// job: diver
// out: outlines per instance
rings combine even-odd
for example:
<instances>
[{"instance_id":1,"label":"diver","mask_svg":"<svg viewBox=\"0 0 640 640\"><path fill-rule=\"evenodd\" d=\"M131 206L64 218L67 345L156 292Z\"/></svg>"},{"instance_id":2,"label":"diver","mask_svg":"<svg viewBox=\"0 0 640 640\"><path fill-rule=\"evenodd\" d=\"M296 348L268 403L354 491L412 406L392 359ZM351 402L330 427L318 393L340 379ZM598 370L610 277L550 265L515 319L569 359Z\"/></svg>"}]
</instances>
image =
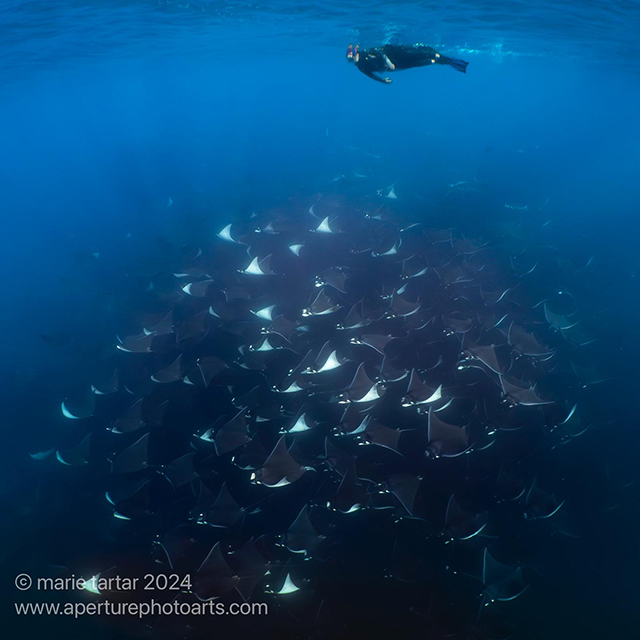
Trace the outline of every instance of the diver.
<instances>
[{"instance_id":1,"label":"diver","mask_svg":"<svg viewBox=\"0 0 640 640\"><path fill-rule=\"evenodd\" d=\"M391 78L375 75L378 73L398 71L416 67L429 66L433 64L448 65L459 71L466 73L467 62L460 59L443 56L431 47L419 44L409 46L403 45L386 45L370 49L360 50L359 45L349 44L347 52L347 60L355 65L362 73L379 82L387 84L392 82Z\"/></svg>"}]
</instances>

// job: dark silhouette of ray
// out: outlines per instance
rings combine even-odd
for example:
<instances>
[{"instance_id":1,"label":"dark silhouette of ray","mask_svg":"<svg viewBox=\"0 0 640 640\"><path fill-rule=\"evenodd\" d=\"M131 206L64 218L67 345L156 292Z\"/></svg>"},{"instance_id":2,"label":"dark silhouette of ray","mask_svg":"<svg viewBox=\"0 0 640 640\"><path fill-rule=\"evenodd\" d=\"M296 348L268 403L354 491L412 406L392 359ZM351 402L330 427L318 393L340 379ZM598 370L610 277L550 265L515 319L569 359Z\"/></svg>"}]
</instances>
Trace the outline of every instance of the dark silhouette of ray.
<instances>
[{"instance_id":1,"label":"dark silhouette of ray","mask_svg":"<svg viewBox=\"0 0 640 640\"><path fill-rule=\"evenodd\" d=\"M507 433L520 431L525 424L532 425L532 413L525 408L521 409L512 403L506 402L502 402L494 406L493 402L490 403L485 399L483 403L484 409L484 416L488 422L490 431L498 431Z\"/></svg>"},{"instance_id":2,"label":"dark silhouette of ray","mask_svg":"<svg viewBox=\"0 0 640 640\"><path fill-rule=\"evenodd\" d=\"M350 402L363 403L375 401L381 396L384 391L379 384L370 379L365 370L364 363L359 365L354 377L342 396L342 400Z\"/></svg>"},{"instance_id":3,"label":"dark silhouette of ray","mask_svg":"<svg viewBox=\"0 0 640 640\"><path fill-rule=\"evenodd\" d=\"M108 502L119 511L129 515L133 513L137 515L145 514L149 512L150 498L150 479L146 478L131 485L125 485L114 490L106 492L105 496Z\"/></svg>"},{"instance_id":4,"label":"dark silhouette of ray","mask_svg":"<svg viewBox=\"0 0 640 640\"><path fill-rule=\"evenodd\" d=\"M52 347L58 348L62 348L70 345L73 339L73 334L69 331L65 330L61 330L52 333L46 334L39 334L42 340L48 345Z\"/></svg>"},{"instance_id":5,"label":"dark silhouette of ray","mask_svg":"<svg viewBox=\"0 0 640 640\"><path fill-rule=\"evenodd\" d=\"M578 410L578 405L576 404L571 409L564 420L553 427L553 431L557 431L562 439L568 439L578 437L586 432L590 426L589 424L585 425Z\"/></svg>"},{"instance_id":6,"label":"dark silhouette of ray","mask_svg":"<svg viewBox=\"0 0 640 640\"><path fill-rule=\"evenodd\" d=\"M114 505L116 508L114 516L119 519L130 520L151 515L151 493L150 495L151 482L149 479L135 485L135 491L131 491L130 495L121 499L118 503Z\"/></svg>"},{"instance_id":7,"label":"dark silhouette of ray","mask_svg":"<svg viewBox=\"0 0 640 640\"><path fill-rule=\"evenodd\" d=\"M404 279L411 279L425 275L428 270L428 266L424 265L421 259L415 256L411 256L413 257L403 260L401 276Z\"/></svg>"},{"instance_id":8,"label":"dark silhouette of ray","mask_svg":"<svg viewBox=\"0 0 640 640\"><path fill-rule=\"evenodd\" d=\"M173 273L173 276L180 279L185 278L189 278L196 279L208 277L205 271L199 267L189 266L184 266L185 262L182 266L178 266L179 272Z\"/></svg>"},{"instance_id":9,"label":"dark silhouette of ray","mask_svg":"<svg viewBox=\"0 0 640 640\"><path fill-rule=\"evenodd\" d=\"M213 547L200 566L197 570L193 578L193 592L198 600L205 601L220 597L230 592L238 586L240 582L239 577L233 573L226 560L222 552L219 541Z\"/></svg>"},{"instance_id":10,"label":"dark silhouette of ray","mask_svg":"<svg viewBox=\"0 0 640 640\"><path fill-rule=\"evenodd\" d=\"M338 219L334 218L331 221L329 216L327 216L313 229L310 231L320 234L331 234L340 233L337 229L336 220Z\"/></svg>"},{"instance_id":11,"label":"dark silhouette of ray","mask_svg":"<svg viewBox=\"0 0 640 640\"><path fill-rule=\"evenodd\" d=\"M213 356L207 356L209 357L200 358L197 364L203 381L205 386L208 387L213 379L222 371L227 368L226 363L218 358Z\"/></svg>"},{"instance_id":12,"label":"dark silhouette of ray","mask_svg":"<svg viewBox=\"0 0 640 640\"><path fill-rule=\"evenodd\" d=\"M353 344L365 345L370 347L382 355L385 355L385 348L390 342L394 340L394 336L386 335L369 334L360 336L357 338L351 338L350 342Z\"/></svg>"},{"instance_id":13,"label":"dark silhouette of ray","mask_svg":"<svg viewBox=\"0 0 640 640\"><path fill-rule=\"evenodd\" d=\"M93 392L97 395L110 395L117 392L119 388L119 374L117 368L112 375L108 379L92 385Z\"/></svg>"},{"instance_id":14,"label":"dark silhouette of ray","mask_svg":"<svg viewBox=\"0 0 640 640\"><path fill-rule=\"evenodd\" d=\"M282 582L280 587L277 591L273 590L268 590L267 593L273 593L277 595L286 595L300 591L300 587L295 584L291 577L290 573L287 573L283 582Z\"/></svg>"},{"instance_id":15,"label":"dark silhouette of ray","mask_svg":"<svg viewBox=\"0 0 640 640\"><path fill-rule=\"evenodd\" d=\"M272 322L275 318L275 314L276 304L271 305L258 307L256 309L252 309L251 312L259 318L268 322Z\"/></svg>"},{"instance_id":16,"label":"dark silhouette of ray","mask_svg":"<svg viewBox=\"0 0 640 640\"><path fill-rule=\"evenodd\" d=\"M484 595L491 601L510 601L520 596L529 586L524 580L522 568L517 566L515 567L503 564L495 560L485 547L483 561L483 573Z\"/></svg>"},{"instance_id":17,"label":"dark silhouette of ray","mask_svg":"<svg viewBox=\"0 0 640 640\"><path fill-rule=\"evenodd\" d=\"M88 434L84 439L72 448L63 450L57 450L56 455L58 461L67 466L80 466L88 464L90 450L91 434Z\"/></svg>"},{"instance_id":18,"label":"dark silhouette of ray","mask_svg":"<svg viewBox=\"0 0 640 640\"><path fill-rule=\"evenodd\" d=\"M438 272L441 278L445 288L455 284L461 284L473 282L473 278L465 273L464 269L459 266L446 265L439 268Z\"/></svg>"},{"instance_id":19,"label":"dark silhouette of ray","mask_svg":"<svg viewBox=\"0 0 640 640\"><path fill-rule=\"evenodd\" d=\"M510 313L504 313L500 314L492 313L479 317L483 328L487 331L499 330L501 334L504 327L507 331L510 323ZM502 335L506 338L506 334Z\"/></svg>"},{"instance_id":20,"label":"dark silhouette of ray","mask_svg":"<svg viewBox=\"0 0 640 640\"><path fill-rule=\"evenodd\" d=\"M233 403L238 409L246 409L255 406L258 402L260 398L261 388L259 385L257 385L247 392L239 396L231 398Z\"/></svg>"},{"instance_id":21,"label":"dark silhouette of ray","mask_svg":"<svg viewBox=\"0 0 640 640\"><path fill-rule=\"evenodd\" d=\"M393 382L397 382L407 377L410 373L405 369L396 369L389 358L385 356L380 367L380 375L378 380L384 383Z\"/></svg>"},{"instance_id":22,"label":"dark silhouette of ray","mask_svg":"<svg viewBox=\"0 0 640 640\"><path fill-rule=\"evenodd\" d=\"M398 500L406 510L410 516L414 516L414 510L415 502L419 487L422 481L421 477L404 474L398 474L388 478L386 483L389 490Z\"/></svg>"},{"instance_id":23,"label":"dark silhouette of ray","mask_svg":"<svg viewBox=\"0 0 640 640\"><path fill-rule=\"evenodd\" d=\"M289 433L293 434L312 430L318 424L308 413L310 407L304 405L297 416L293 419L288 427L282 429L280 433Z\"/></svg>"},{"instance_id":24,"label":"dark silhouette of ray","mask_svg":"<svg viewBox=\"0 0 640 640\"><path fill-rule=\"evenodd\" d=\"M343 513L351 513L359 510L366 506L367 500L367 495L366 488L359 480L357 473L355 460L352 460L342 480L336 493L331 500L331 507L334 509Z\"/></svg>"},{"instance_id":25,"label":"dark silhouette of ray","mask_svg":"<svg viewBox=\"0 0 640 640\"><path fill-rule=\"evenodd\" d=\"M341 366L345 362L337 356L337 351L332 345L330 341L327 341L318 354L312 366L311 366L302 373L322 373L333 370Z\"/></svg>"},{"instance_id":26,"label":"dark silhouette of ray","mask_svg":"<svg viewBox=\"0 0 640 640\"><path fill-rule=\"evenodd\" d=\"M289 320L282 315L277 316L268 329L265 330L266 332L278 335L290 342L298 329L298 324Z\"/></svg>"},{"instance_id":27,"label":"dark silhouette of ray","mask_svg":"<svg viewBox=\"0 0 640 640\"><path fill-rule=\"evenodd\" d=\"M573 320L564 315L555 313L551 311L545 302L544 306L545 316L549 324L558 329L563 330L568 330L574 327L578 324L579 320Z\"/></svg>"},{"instance_id":28,"label":"dark silhouette of ray","mask_svg":"<svg viewBox=\"0 0 640 640\"><path fill-rule=\"evenodd\" d=\"M131 473L148 468L148 449L149 435L147 432L138 440L116 455L112 462L111 469L112 473L120 474L121 473Z\"/></svg>"},{"instance_id":29,"label":"dark silhouette of ray","mask_svg":"<svg viewBox=\"0 0 640 640\"><path fill-rule=\"evenodd\" d=\"M563 336L563 337L570 342L579 347L584 347L594 343L598 340L598 337L582 323L560 330Z\"/></svg>"},{"instance_id":30,"label":"dark silhouette of ray","mask_svg":"<svg viewBox=\"0 0 640 640\"><path fill-rule=\"evenodd\" d=\"M197 494L196 502L191 511L192 516L197 517L204 517L205 512L211 509L215 503L217 495L212 492L202 479L200 479Z\"/></svg>"},{"instance_id":31,"label":"dark silhouette of ray","mask_svg":"<svg viewBox=\"0 0 640 640\"><path fill-rule=\"evenodd\" d=\"M226 322L230 322L236 319L234 309L229 305L221 301L214 300L209 307L207 314L214 319L213 322L218 322L218 324L224 321Z\"/></svg>"},{"instance_id":32,"label":"dark silhouette of ray","mask_svg":"<svg viewBox=\"0 0 640 640\"><path fill-rule=\"evenodd\" d=\"M143 403L143 398L139 398L124 414L116 420L111 428L112 432L120 434L131 433L145 426L145 422L143 418L143 413L142 409Z\"/></svg>"},{"instance_id":33,"label":"dark silhouette of ray","mask_svg":"<svg viewBox=\"0 0 640 640\"><path fill-rule=\"evenodd\" d=\"M297 257L300 257L303 253L303 251L306 255L305 248L306 244L302 243L300 244L294 244L288 245L289 250Z\"/></svg>"},{"instance_id":34,"label":"dark silhouette of ray","mask_svg":"<svg viewBox=\"0 0 640 640\"><path fill-rule=\"evenodd\" d=\"M594 257L592 256L586 259L583 258L581 262L579 262L570 257L560 256L558 259L560 266L567 271L576 274L586 269L592 265Z\"/></svg>"},{"instance_id":35,"label":"dark silhouette of ray","mask_svg":"<svg viewBox=\"0 0 640 640\"><path fill-rule=\"evenodd\" d=\"M356 434L363 433L370 419L366 417L365 410L357 404L353 404L349 403L346 407L343 412L340 420L339 425L343 433L352 435Z\"/></svg>"},{"instance_id":36,"label":"dark silhouette of ray","mask_svg":"<svg viewBox=\"0 0 640 640\"><path fill-rule=\"evenodd\" d=\"M195 541L188 526L181 525L163 534L160 544L164 552L172 570L178 571L184 569L194 548Z\"/></svg>"},{"instance_id":37,"label":"dark silhouette of ray","mask_svg":"<svg viewBox=\"0 0 640 640\"><path fill-rule=\"evenodd\" d=\"M168 400L162 402L154 407L149 407L146 405L152 403L150 398L143 406L146 418L145 421L146 425L152 427L157 427L163 424L165 415L169 402Z\"/></svg>"},{"instance_id":38,"label":"dark silhouette of ray","mask_svg":"<svg viewBox=\"0 0 640 640\"><path fill-rule=\"evenodd\" d=\"M526 496L526 505L525 518L532 520L539 520L546 519L554 515L563 505L565 501L558 501L553 493L544 491L537 486L537 480L534 480Z\"/></svg>"},{"instance_id":39,"label":"dark silhouette of ray","mask_svg":"<svg viewBox=\"0 0 640 640\"><path fill-rule=\"evenodd\" d=\"M370 299L366 298L361 301L361 314L367 324L378 321L392 313L383 305L384 301L379 301L374 298ZM356 328L354 327L346 327L349 328ZM401 304L402 302L397 303Z\"/></svg>"},{"instance_id":40,"label":"dark silhouette of ray","mask_svg":"<svg viewBox=\"0 0 640 640\"><path fill-rule=\"evenodd\" d=\"M609 380L597 367L593 366L583 367L578 365L574 362L572 362L572 367L580 383L585 387L592 385L599 384L608 380Z\"/></svg>"},{"instance_id":41,"label":"dark silhouette of ray","mask_svg":"<svg viewBox=\"0 0 640 640\"><path fill-rule=\"evenodd\" d=\"M461 427L445 423L439 418L431 407L428 416L428 434L427 434L430 452L437 457L455 457L464 453L469 449L468 434L466 429Z\"/></svg>"},{"instance_id":42,"label":"dark silhouette of ray","mask_svg":"<svg viewBox=\"0 0 640 640\"><path fill-rule=\"evenodd\" d=\"M358 302L352 306L343 321L338 324L336 328L340 330L361 328L369 324L369 320L365 319L361 311L362 303Z\"/></svg>"},{"instance_id":43,"label":"dark silhouette of ray","mask_svg":"<svg viewBox=\"0 0 640 640\"><path fill-rule=\"evenodd\" d=\"M226 242L234 243L239 244L247 244L241 240L247 239L240 234L239 236L234 230L233 225L228 224L217 234L218 238Z\"/></svg>"},{"instance_id":44,"label":"dark silhouette of ray","mask_svg":"<svg viewBox=\"0 0 640 640\"><path fill-rule=\"evenodd\" d=\"M194 342L199 342L205 335L208 331L206 324L207 318L210 315L208 311L203 311L180 324L177 331L177 343Z\"/></svg>"},{"instance_id":45,"label":"dark silhouette of ray","mask_svg":"<svg viewBox=\"0 0 640 640\"><path fill-rule=\"evenodd\" d=\"M519 279L531 274L537 269L540 264L540 260L528 254L522 258L525 253L524 251L520 256L513 257L511 260L511 264L514 275Z\"/></svg>"},{"instance_id":46,"label":"dark silhouette of ray","mask_svg":"<svg viewBox=\"0 0 640 640\"><path fill-rule=\"evenodd\" d=\"M195 453L188 453L176 459L166 466L163 471L164 475L174 488L177 489L189 483L197 478L197 474L194 465Z\"/></svg>"},{"instance_id":47,"label":"dark silhouette of ray","mask_svg":"<svg viewBox=\"0 0 640 640\"><path fill-rule=\"evenodd\" d=\"M303 371L302 372L299 367L295 372L288 376L281 385L272 387L272 391L278 393L287 394L298 393L308 387L311 383L306 380L302 375Z\"/></svg>"},{"instance_id":48,"label":"dark silhouette of ray","mask_svg":"<svg viewBox=\"0 0 640 640\"><path fill-rule=\"evenodd\" d=\"M288 340L277 334L271 333L266 335L262 333L262 340L257 344L249 345L249 351L257 352L280 351L288 351L292 354L299 355Z\"/></svg>"},{"instance_id":49,"label":"dark silhouette of ray","mask_svg":"<svg viewBox=\"0 0 640 640\"><path fill-rule=\"evenodd\" d=\"M517 500L524 496L526 491L526 483L513 465L503 464L500 468L496 483L496 497L499 502L505 500L512 501Z\"/></svg>"},{"instance_id":50,"label":"dark silhouette of ray","mask_svg":"<svg viewBox=\"0 0 640 640\"><path fill-rule=\"evenodd\" d=\"M377 250L373 251L371 255L375 258L388 256L397 257L399 249L402 243L402 239L396 238L390 240L386 240L379 246Z\"/></svg>"},{"instance_id":51,"label":"dark silhouette of ray","mask_svg":"<svg viewBox=\"0 0 640 640\"><path fill-rule=\"evenodd\" d=\"M279 234L286 230L286 226L280 222L275 222L271 221L264 227L255 231L258 232L275 235Z\"/></svg>"},{"instance_id":52,"label":"dark silhouette of ray","mask_svg":"<svg viewBox=\"0 0 640 640\"><path fill-rule=\"evenodd\" d=\"M189 283L183 286L182 285L182 290L188 295L194 297L200 297L202 298L207 297L208 292L214 281L210 279L202 280L203 281Z\"/></svg>"},{"instance_id":53,"label":"dark silhouette of ray","mask_svg":"<svg viewBox=\"0 0 640 640\"><path fill-rule=\"evenodd\" d=\"M407 391L402 400L402 406L406 407L419 404L428 404L436 402L442 398L442 384L437 389L427 385L420 379L416 369L413 369L408 384Z\"/></svg>"},{"instance_id":54,"label":"dark silhouette of ray","mask_svg":"<svg viewBox=\"0 0 640 640\"><path fill-rule=\"evenodd\" d=\"M84 390L81 392L73 395L73 397L67 398L61 403L61 410L64 417L70 419L81 419L90 417L94 415L96 404L94 393L90 390Z\"/></svg>"},{"instance_id":55,"label":"dark silhouette of ray","mask_svg":"<svg viewBox=\"0 0 640 640\"><path fill-rule=\"evenodd\" d=\"M449 500L445 517L445 524L446 528L453 537L462 540L467 540L474 537L483 531L487 524L487 515L479 513L475 514L464 511L457 502L453 493Z\"/></svg>"},{"instance_id":56,"label":"dark silhouette of ray","mask_svg":"<svg viewBox=\"0 0 640 640\"><path fill-rule=\"evenodd\" d=\"M235 587L245 601L249 601L256 586L266 574L269 568L269 564L258 550L255 539L251 538L241 547L228 556L227 560L232 570L239 578L239 582Z\"/></svg>"},{"instance_id":57,"label":"dark silhouette of ray","mask_svg":"<svg viewBox=\"0 0 640 640\"><path fill-rule=\"evenodd\" d=\"M182 379L181 366L181 362L182 354L180 354L170 365L152 375L151 378L155 383L166 384L176 382Z\"/></svg>"},{"instance_id":58,"label":"dark silhouette of ray","mask_svg":"<svg viewBox=\"0 0 640 640\"><path fill-rule=\"evenodd\" d=\"M333 302L327 295L324 288L322 288L311 303L310 306L304 309L302 313L303 317L314 316L322 316L331 314L339 310L341 306Z\"/></svg>"},{"instance_id":59,"label":"dark silhouette of ray","mask_svg":"<svg viewBox=\"0 0 640 640\"><path fill-rule=\"evenodd\" d=\"M574 522L568 509L564 506L566 502L557 503L557 508L550 513L547 517L530 518L525 511L526 520L533 520L539 529L552 535L557 534L576 539L582 537L579 527ZM602 511L606 513L616 510L620 506L616 503Z\"/></svg>"},{"instance_id":60,"label":"dark silhouette of ray","mask_svg":"<svg viewBox=\"0 0 640 640\"><path fill-rule=\"evenodd\" d=\"M263 466L269 455L269 453L262 444L258 436L254 436L241 453L234 455L232 459L235 465L242 469L253 470L259 469Z\"/></svg>"},{"instance_id":61,"label":"dark silhouette of ray","mask_svg":"<svg viewBox=\"0 0 640 640\"><path fill-rule=\"evenodd\" d=\"M143 333L135 336L129 336L122 339L120 341L116 346L119 350L131 353L147 353L151 351L151 347L154 337L153 333L148 334Z\"/></svg>"},{"instance_id":62,"label":"dark silhouette of ray","mask_svg":"<svg viewBox=\"0 0 640 640\"><path fill-rule=\"evenodd\" d=\"M553 401L545 401L538 396L533 388L525 388L512 384L502 375L500 379L505 399L511 404L525 406L536 406L548 404L553 404Z\"/></svg>"},{"instance_id":63,"label":"dark silhouette of ray","mask_svg":"<svg viewBox=\"0 0 640 640\"><path fill-rule=\"evenodd\" d=\"M270 266L271 262L271 255L269 255L261 260L256 256L247 267L239 272L249 276L258 276L275 275Z\"/></svg>"},{"instance_id":64,"label":"dark silhouette of ray","mask_svg":"<svg viewBox=\"0 0 640 640\"><path fill-rule=\"evenodd\" d=\"M453 332L458 333L464 334L471 330L473 326L473 322L471 320L459 318L451 316L443 316L443 322L446 328Z\"/></svg>"},{"instance_id":65,"label":"dark silhouette of ray","mask_svg":"<svg viewBox=\"0 0 640 640\"><path fill-rule=\"evenodd\" d=\"M201 441L207 443L214 443L216 431L224 424L226 420L226 416L221 416L202 433L195 436Z\"/></svg>"},{"instance_id":66,"label":"dark silhouette of ray","mask_svg":"<svg viewBox=\"0 0 640 640\"><path fill-rule=\"evenodd\" d=\"M347 293L346 288L347 274L339 268L332 268L323 272L321 276L316 279L315 285L318 286L328 285L340 292L345 294Z\"/></svg>"},{"instance_id":67,"label":"dark silhouette of ray","mask_svg":"<svg viewBox=\"0 0 640 640\"><path fill-rule=\"evenodd\" d=\"M246 424L246 408L239 412L216 432L214 441L217 454L221 456L229 452L234 451L250 442Z\"/></svg>"},{"instance_id":68,"label":"dark silhouette of ray","mask_svg":"<svg viewBox=\"0 0 640 640\"><path fill-rule=\"evenodd\" d=\"M493 306L501 302L505 301L509 299L509 295L512 291L518 287L520 283L518 283L511 287L501 290L495 291L487 291L483 289L481 292L483 298L488 306Z\"/></svg>"},{"instance_id":69,"label":"dark silhouette of ray","mask_svg":"<svg viewBox=\"0 0 640 640\"><path fill-rule=\"evenodd\" d=\"M284 537L285 546L293 553L313 554L325 537L319 534L312 524L309 518L309 506L305 505L287 531Z\"/></svg>"},{"instance_id":70,"label":"dark silhouette of ray","mask_svg":"<svg viewBox=\"0 0 640 640\"><path fill-rule=\"evenodd\" d=\"M247 300L251 300L251 290L243 286L229 286L223 290L224 297L226 302L229 303Z\"/></svg>"},{"instance_id":71,"label":"dark silhouette of ray","mask_svg":"<svg viewBox=\"0 0 640 640\"><path fill-rule=\"evenodd\" d=\"M287 448L285 437L283 434L262 467L254 473L256 481L269 487L283 486L296 481L305 473L306 469L301 465L295 461Z\"/></svg>"},{"instance_id":72,"label":"dark silhouette of ray","mask_svg":"<svg viewBox=\"0 0 640 640\"><path fill-rule=\"evenodd\" d=\"M463 234L462 238L455 239L452 243L457 254L473 255L485 249L488 245L489 241L484 242L480 239L472 238L466 238Z\"/></svg>"},{"instance_id":73,"label":"dark silhouette of ray","mask_svg":"<svg viewBox=\"0 0 640 640\"><path fill-rule=\"evenodd\" d=\"M337 471L342 476L344 476L351 464L353 457L349 454L344 452L334 445L332 441L333 439L328 436L325 439L325 459L333 469Z\"/></svg>"},{"instance_id":74,"label":"dark silhouette of ray","mask_svg":"<svg viewBox=\"0 0 640 640\"><path fill-rule=\"evenodd\" d=\"M508 335L509 344L518 352L522 355L529 356L543 356L548 355L551 351L546 347L540 344L534 335L524 330L513 321L509 328Z\"/></svg>"},{"instance_id":75,"label":"dark silhouette of ray","mask_svg":"<svg viewBox=\"0 0 640 640\"><path fill-rule=\"evenodd\" d=\"M474 359L480 361L492 371L498 374L502 374L504 372L498 361L495 346L467 345L463 355L464 359Z\"/></svg>"},{"instance_id":76,"label":"dark silhouette of ray","mask_svg":"<svg viewBox=\"0 0 640 640\"><path fill-rule=\"evenodd\" d=\"M199 258L202 254L202 250L200 247L192 245L184 245L181 247L182 259L182 264L190 264Z\"/></svg>"},{"instance_id":77,"label":"dark silhouette of ray","mask_svg":"<svg viewBox=\"0 0 640 640\"><path fill-rule=\"evenodd\" d=\"M399 454L398 444L403 431L387 427L374 420L368 420L364 432L368 440L372 443L392 450Z\"/></svg>"},{"instance_id":78,"label":"dark silhouette of ray","mask_svg":"<svg viewBox=\"0 0 640 640\"><path fill-rule=\"evenodd\" d=\"M205 512L203 520L211 526L225 528L231 527L241 520L245 512L244 508L235 500L229 492L226 483L224 483L212 507Z\"/></svg>"},{"instance_id":79,"label":"dark silhouette of ray","mask_svg":"<svg viewBox=\"0 0 640 640\"><path fill-rule=\"evenodd\" d=\"M420 302L410 302L398 295L394 293L387 312L387 317L401 317L405 318L414 314L419 311L421 304Z\"/></svg>"},{"instance_id":80,"label":"dark silhouette of ray","mask_svg":"<svg viewBox=\"0 0 640 640\"><path fill-rule=\"evenodd\" d=\"M173 311L171 310L158 322L148 327L145 327L144 331L146 334L159 336L169 334L173 332Z\"/></svg>"}]
</instances>

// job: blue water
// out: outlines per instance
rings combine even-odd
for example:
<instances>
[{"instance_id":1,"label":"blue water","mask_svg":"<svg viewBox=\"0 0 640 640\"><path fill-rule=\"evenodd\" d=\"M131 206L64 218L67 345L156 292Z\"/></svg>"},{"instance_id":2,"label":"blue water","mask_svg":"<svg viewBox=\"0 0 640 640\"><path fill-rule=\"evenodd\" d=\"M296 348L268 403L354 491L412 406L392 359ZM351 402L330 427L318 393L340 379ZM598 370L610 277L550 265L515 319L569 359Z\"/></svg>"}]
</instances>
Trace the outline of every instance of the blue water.
<instances>
[{"instance_id":1,"label":"blue water","mask_svg":"<svg viewBox=\"0 0 640 640\"><path fill-rule=\"evenodd\" d=\"M30 426L15 398L27 397L36 405L48 371L58 370L67 355L46 348L38 334L69 328L82 335L111 302L76 284L89 270L104 284L112 266L145 261L158 247L158 235L181 244L215 233L230 220L295 197L337 190L341 176L357 171L371 176L372 193L397 181L396 192L414 218L442 221L450 210L452 222L480 226L488 235L503 233L504 223L533 216L548 224L547 243L596 262L595 299L607 306L611 362L622 382L614 401L623 420L635 425L640 309L640 222L640 1L544 2L352 2L275 0L271 2L65 1L0 2L0 245L2 328L0 379L7 416L0 478L7 487L17 484L17 452L25 449ZM565 570L541 599L544 614L531 603L522 615L539 618L530 638L601 638L610 628L632 637L638 617L639 519L627 514L612 525L603 524L596 543L575 543ZM390 87L374 83L344 61L347 43L363 45L423 42L470 62L466 76L447 68L417 69L395 74ZM459 181L475 182L488 197L449 209L448 190ZM637 442L631 432L620 448L632 452Z\"/></svg>"}]
</instances>

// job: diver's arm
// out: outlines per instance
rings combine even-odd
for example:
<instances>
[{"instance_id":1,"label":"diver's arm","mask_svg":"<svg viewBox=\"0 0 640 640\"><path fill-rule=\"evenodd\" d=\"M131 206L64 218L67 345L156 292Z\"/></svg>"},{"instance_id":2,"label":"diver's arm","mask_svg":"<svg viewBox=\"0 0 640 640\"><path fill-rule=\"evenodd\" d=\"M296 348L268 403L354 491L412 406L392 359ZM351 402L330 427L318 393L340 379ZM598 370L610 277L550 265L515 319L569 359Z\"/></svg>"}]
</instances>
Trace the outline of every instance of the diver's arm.
<instances>
[{"instance_id":1,"label":"diver's arm","mask_svg":"<svg viewBox=\"0 0 640 640\"><path fill-rule=\"evenodd\" d=\"M388 69L392 71L396 70L395 69L395 63L394 65L386 54L383 54L383 57L387 66Z\"/></svg>"},{"instance_id":2,"label":"diver's arm","mask_svg":"<svg viewBox=\"0 0 640 640\"><path fill-rule=\"evenodd\" d=\"M384 84L388 84L392 82L393 81L389 78L382 78L376 75L372 72L367 71L360 68L359 69L360 71L367 76L372 79L376 81Z\"/></svg>"}]
</instances>

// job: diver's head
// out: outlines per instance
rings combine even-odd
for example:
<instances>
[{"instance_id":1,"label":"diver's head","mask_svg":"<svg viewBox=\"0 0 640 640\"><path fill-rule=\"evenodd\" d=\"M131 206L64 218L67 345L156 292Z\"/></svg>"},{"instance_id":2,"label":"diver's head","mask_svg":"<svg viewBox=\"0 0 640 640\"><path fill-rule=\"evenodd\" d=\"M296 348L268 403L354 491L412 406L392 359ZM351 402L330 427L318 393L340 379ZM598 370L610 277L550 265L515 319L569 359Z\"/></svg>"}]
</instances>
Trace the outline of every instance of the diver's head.
<instances>
[{"instance_id":1,"label":"diver's head","mask_svg":"<svg viewBox=\"0 0 640 640\"><path fill-rule=\"evenodd\" d=\"M352 44L349 44L348 47L347 51L346 56L348 62L353 62L353 59L354 55L353 50L354 48Z\"/></svg>"}]
</instances>

